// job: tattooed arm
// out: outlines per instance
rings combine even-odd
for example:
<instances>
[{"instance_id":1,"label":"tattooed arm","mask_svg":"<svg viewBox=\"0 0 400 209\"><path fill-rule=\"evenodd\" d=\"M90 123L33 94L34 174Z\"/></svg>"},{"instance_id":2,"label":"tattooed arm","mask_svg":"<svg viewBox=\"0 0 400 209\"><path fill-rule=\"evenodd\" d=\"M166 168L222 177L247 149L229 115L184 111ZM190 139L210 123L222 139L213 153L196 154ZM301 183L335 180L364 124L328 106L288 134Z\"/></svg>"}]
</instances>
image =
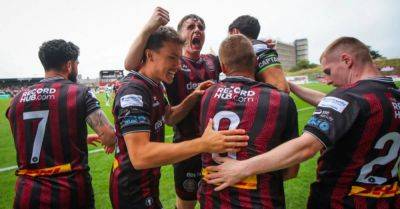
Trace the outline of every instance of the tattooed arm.
<instances>
[{"instance_id":1,"label":"tattooed arm","mask_svg":"<svg viewBox=\"0 0 400 209\"><path fill-rule=\"evenodd\" d=\"M86 121L89 125L96 133L102 144L108 147L114 146L115 142L115 134L113 126L111 124L106 117L104 113L100 108L89 115L86 119Z\"/></svg>"}]
</instances>

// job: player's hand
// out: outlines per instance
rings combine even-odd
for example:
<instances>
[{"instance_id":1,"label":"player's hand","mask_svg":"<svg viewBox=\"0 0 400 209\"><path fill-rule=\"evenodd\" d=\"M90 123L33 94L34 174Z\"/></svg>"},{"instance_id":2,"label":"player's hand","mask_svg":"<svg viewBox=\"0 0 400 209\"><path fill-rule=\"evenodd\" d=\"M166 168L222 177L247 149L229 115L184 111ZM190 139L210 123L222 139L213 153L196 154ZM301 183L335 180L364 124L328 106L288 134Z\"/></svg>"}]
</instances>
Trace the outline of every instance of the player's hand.
<instances>
[{"instance_id":1,"label":"player's hand","mask_svg":"<svg viewBox=\"0 0 400 209\"><path fill-rule=\"evenodd\" d=\"M218 131L213 131L213 123L212 119L210 119L206 128L201 138L203 146L203 152L214 153L224 153L228 152L233 153L240 151L240 149L247 146L249 137L245 135L246 133L244 129L238 129Z\"/></svg>"},{"instance_id":2,"label":"player's hand","mask_svg":"<svg viewBox=\"0 0 400 209\"><path fill-rule=\"evenodd\" d=\"M225 157L215 157L214 160L221 164L217 166L210 166L206 168L208 174L204 176L204 180L209 184L219 185L215 189L215 191L219 191L224 189L237 183L249 176L251 176L247 174L247 168L244 161L238 161L231 158Z\"/></svg>"},{"instance_id":3,"label":"player's hand","mask_svg":"<svg viewBox=\"0 0 400 209\"><path fill-rule=\"evenodd\" d=\"M193 92L196 95L200 97L204 94L205 90L207 89L214 84L216 83L212 82L214 81L208 80L206 81L205 81L199 84Z\"/></svg>"},{"instance_id":4,"label":"player's hand","mask_svg":"<svg viewBox=\"0 0 400 209\"><path fill-rule=\"evenodd\" d=\"M115 144L114 146L104 146L104 149L106 154L110 154L114 152L115 148Z\"/></svg>"},{"instance_id":5,"label":"player's hand","mask_svg":"<svg viewBox=\"0 0 400 209\"><path fill-rule=\"evenodd\" d=\"M161 26L162 26L166 25L169 21L169 12L166 10L160 7L156 7L152 15L148 21L145 27L146 29L149 33L153 33L155 31Z\"/></svg>"},{"instance_id":6,"label":"player's hand","mask_svg":"<svg viewBox=\"0 0 400 209\"><path fill-rule=\"evenodd\" d=\"M268 39L267 39L263 41L268 47L270 49L276 49L276 44L277 44L276 40Z\"/></svg>"},{"instance_id":7,"label":"player's hand","mask_svg":"<svg viewBox=\"0 0 400 209\"><path fill-rule=\"evenodd\" d=\"M87 144L93 145L93 146L97 147L97 144L95 143L101 143L101 141L98 135L96 134L88 134L87 139Z\"/></svg>"}]
</instances>

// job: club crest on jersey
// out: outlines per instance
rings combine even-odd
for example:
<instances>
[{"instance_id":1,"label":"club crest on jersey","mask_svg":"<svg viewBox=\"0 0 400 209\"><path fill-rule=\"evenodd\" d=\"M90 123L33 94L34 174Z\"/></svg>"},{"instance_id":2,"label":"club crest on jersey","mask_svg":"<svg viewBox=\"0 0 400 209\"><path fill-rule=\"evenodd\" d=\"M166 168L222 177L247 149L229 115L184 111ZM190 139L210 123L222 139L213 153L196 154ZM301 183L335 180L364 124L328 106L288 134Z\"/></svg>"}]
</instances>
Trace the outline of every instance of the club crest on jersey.
<instances>
[{"instance_id":1,"label":"club crest on jersey","mask_svg":"<svg viewBox=\"0 0 400 209\"><path fill-rule=\"evenodd\" d=\"M318 105L318 107L323 107L332 109L340 113L342 113L344 109L348 106L349 102L346 101L342 99L336 97L330 96L326 97L324 97Z\"/></svg>"},{"instance_id":2,"label":"club crest on jersey","mask_svg":"<svg viewBox=\"0 0 400 209\"><path fill-rule=\"evenodd\" d=\"M156 107L160 105L160 103L155 95L153 98L153 105L151 106Z\"/></svg>"},{"instance_id":3,"label":"club crest on jersey","mask_svg":"<svg viewBox=\"0 0 400 209\"><path fill-rule=\"evenodd\" d=\"M134 106L143 107L143 102L142 97L141 95L131 94L127 94L129 95L122 96L120 99L120 103L122 108L128 107L130 106Z\"/></svg>"},{"instance_id":4,"label":"club crest on jersey","mask_svg":"<svg viewBox=\"0 0 400 209\"><path fill-rule=\"evenodd\" d=\"M218 99L227 100L232 100L236 102L252 102L256 101L255 92L251 90L244 90L239 87L231 86L229 87L222 87L218 88L216 92L213 97Z\"/></svg>"},{"instance_id":5,"label":"club crest on jersey","mask_svg":"<svg viewBox=\"0 0 400 209\"><path fill-rule=\"evenodd\" d=\"M181 66L181 70L187 72L191 72L191 71L186 64L182 64Z\"/></svg>"},{"instance_id":6,"label":"club crest on jersey","mask_svg":"<svg viewBox=\"0 0 400 209\"><path fill-rule=\"evenodd\" d=\"M160 121L159 119L155 124L154 127L156 131L161 128L163 127L165 119L163 115Z\"/></svg>"}]
</instances>

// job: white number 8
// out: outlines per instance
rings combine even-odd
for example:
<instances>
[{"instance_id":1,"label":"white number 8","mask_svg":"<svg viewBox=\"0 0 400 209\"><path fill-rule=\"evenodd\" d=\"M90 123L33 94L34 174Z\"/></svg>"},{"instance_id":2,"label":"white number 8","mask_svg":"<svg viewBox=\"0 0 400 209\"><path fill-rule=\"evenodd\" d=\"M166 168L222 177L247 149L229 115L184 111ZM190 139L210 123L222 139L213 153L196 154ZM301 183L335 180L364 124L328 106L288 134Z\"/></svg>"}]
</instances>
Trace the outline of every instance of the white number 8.
<instances>
[{"instance_id":1,"label":"white number 8","mask_svg":"<svg viewBox=\"0 0 400 209\"><path fill-rule=\"evenodd\" d=\"M228 130L236 129L238 126L240 122L240 118L239 117L235 112L229 111L220 111L214 116L213 121L213 128L214 130L218 130L220 122L223 119L228 119L230 122ZM236 159L236 153L228 153L228 157L235 159ZM217 153L213 153L212 155L212 159L220 155Z\"/></svg>"}]
</instances>

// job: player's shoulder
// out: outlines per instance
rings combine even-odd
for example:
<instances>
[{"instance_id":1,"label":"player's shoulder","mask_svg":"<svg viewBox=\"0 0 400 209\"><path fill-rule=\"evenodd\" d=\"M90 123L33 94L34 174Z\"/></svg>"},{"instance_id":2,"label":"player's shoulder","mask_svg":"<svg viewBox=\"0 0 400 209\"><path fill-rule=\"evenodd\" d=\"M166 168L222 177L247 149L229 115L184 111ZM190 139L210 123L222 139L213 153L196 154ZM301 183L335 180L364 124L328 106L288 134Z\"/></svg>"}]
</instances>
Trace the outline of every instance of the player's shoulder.
<instances>
[{"instance_id":1,"label":"player's shoulder","mask_svg":"<svg viewBox=\"0 0 400 209\"><path fill-rule=\"evenodd\" d=\"M151 94L151 90L149 86L149 85L146 84L146 82L139 78L134 75L129 74L121 80L120 85L120 86L117 91L116 96L117 97L123 96L124 95L133 93L140 94Z\"/></svg>"},{"instance_id":2,"label":"player's shoulder","mask_svg":"<svg viewBox=\"0 0 400 209\"><path fill-rule=\"evenodd\" d=\"M200 58L207 60L214 60L212 61L218 60L218 56L217 56L213 54L202 54L201 53Z\"/></svg>"}]
</instances>

